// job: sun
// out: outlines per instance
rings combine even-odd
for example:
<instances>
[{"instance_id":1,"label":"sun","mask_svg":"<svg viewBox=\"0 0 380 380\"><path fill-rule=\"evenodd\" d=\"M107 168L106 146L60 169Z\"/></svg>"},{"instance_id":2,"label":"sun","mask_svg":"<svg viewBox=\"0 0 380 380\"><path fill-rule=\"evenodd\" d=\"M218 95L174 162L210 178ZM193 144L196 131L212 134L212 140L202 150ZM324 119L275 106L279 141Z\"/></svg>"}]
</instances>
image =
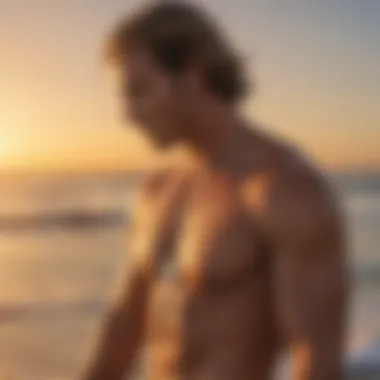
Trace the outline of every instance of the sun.
<instances>
[{"instance_id":1,"label":"sun","mask_svg":"<svg viewBox=\"0 0 380 380\"><path fill-rule=\"evenodd\" d=\"M14 160L15 150L15 148L11 142L6 140L2 137L0 132L0 169L6 169L11 165Z\"/></svg>"},{"instance_id":2,"label":"sun","mask_svg":"<svg viewBox=\"0 0 380 380\"><path fill-rule=\"evenodd\" d=\"M0 157L2 158L7 157L11 154L12 150L11 144L5 141L1 141L0 139ZM0 138L1 140L1 136Z\"/></svg>"}]
</instances>

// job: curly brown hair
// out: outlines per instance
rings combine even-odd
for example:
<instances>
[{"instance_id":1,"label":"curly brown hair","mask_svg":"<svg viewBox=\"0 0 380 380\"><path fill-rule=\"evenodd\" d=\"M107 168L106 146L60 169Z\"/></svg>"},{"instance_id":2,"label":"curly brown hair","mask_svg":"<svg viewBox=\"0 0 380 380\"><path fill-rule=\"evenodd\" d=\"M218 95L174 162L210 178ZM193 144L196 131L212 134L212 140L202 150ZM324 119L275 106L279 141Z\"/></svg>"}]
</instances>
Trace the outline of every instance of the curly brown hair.
<instances>
[{"instance_id":1,"label":"curly brown hair","mask_svg":"<svg viewBox=\"0 0 380 380\"><path fill-rule=\"evenodd\" d=\"M178 74L187 67L189 63L196 61L201 63L205 84L212 93L222 100L231 103L235 103L245 96L247 91L247 82L242 62L226 37L211 16L195 5L184 1L171 1L167 0L155 2L139 10L131 16L122 18L120 22L113 31L106 47L106 58L119 62L129 49L138 47L146 50L158 65L167 72L171 74Z\"/></svg>"}]
</instances>

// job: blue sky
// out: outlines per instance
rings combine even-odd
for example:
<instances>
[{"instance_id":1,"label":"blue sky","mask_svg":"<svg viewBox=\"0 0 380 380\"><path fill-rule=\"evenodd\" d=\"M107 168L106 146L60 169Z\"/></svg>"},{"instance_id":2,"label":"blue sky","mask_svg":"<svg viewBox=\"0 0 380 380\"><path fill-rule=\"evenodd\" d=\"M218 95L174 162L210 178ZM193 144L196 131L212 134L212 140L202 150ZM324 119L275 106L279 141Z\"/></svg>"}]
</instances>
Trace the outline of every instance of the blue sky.
<instances>
[{"instance_id":1,"label":"blue sky","mask_svg":"<svg viewBox=\"0 0 380 380\"><path fill-rule=\"evenodd\" d=\"M246 112L262 121L265 126L299 143L313 156L324 164L335 166L380 166L380 23L380 1L374 0L271 0L206 0L201 3L212 11L226 27L237 46L248 59L250 72L259 84L257 94L248 101ZM7 167L27 166L83 167L137 165L150 159L152 155L141 137L121 127L110 90L107 86L100 56L101 47L106 33L120 15L143 2L122 0L1 0L0 5L0 85L0 149L1 165Z\"/></svg>"}]
</instances>

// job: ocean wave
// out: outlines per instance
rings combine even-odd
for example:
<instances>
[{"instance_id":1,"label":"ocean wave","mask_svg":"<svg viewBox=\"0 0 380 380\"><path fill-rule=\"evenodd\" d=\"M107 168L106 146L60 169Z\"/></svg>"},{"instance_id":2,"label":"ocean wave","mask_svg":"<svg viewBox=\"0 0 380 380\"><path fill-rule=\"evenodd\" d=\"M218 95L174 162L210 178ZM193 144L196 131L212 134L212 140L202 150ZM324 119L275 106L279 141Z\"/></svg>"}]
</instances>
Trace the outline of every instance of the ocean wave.
<instances>
[{"instance_id":1,"label":"ocean wave","mask_svg":"<svg viewBox=\"0 0 380 380\"><path fill-rule=\"evenodd\" d=\"M86 300L76 300L65 302L55 302L51 301L47 302L0 305L0 323L13 323L34 320L55 321L74 317L76 319L81 318L87 318L91 316L99 315L107 309L108 304L106 300L96 299L88 299Z\"/></svg>"},{"instance_id":2,"label":"ocean wave","mask_svg":"<svg viewBox=\"0 0 380 380\"><path fill-rule=\"evenodd\" d=\"M102 211L86 211L74 210L76 211L56 212L26 215L18 215L0 216L0 230L19 229L23 230L28 229L63 228L75 228L99 226L110 226L121 225L125 223L127 219L126 214L118 210Z\"/></svg>"}]
</instances>

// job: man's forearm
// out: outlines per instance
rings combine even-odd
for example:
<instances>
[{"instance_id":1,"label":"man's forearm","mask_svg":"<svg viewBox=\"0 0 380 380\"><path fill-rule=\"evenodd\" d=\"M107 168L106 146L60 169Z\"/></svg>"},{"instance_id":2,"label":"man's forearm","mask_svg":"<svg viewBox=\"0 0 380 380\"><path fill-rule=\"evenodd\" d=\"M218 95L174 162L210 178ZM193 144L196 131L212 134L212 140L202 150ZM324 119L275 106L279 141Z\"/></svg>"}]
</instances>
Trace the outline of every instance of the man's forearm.
<instances>
[{"instance_id":1,"label":"man's forearm","mask_svg":"<svg viewBox=\"0 0 380 380\"><path fill-rule=\"evenodd\" d=\"M139 344L141 333L141 326L137 326L131 322L127 316L122 313L118 313L111 316L105 330L99 346L96 352L92 365L85 375L83 380L121 380L125 373L129 371Z\"/></svg>"},{"instance_id":2,"label":"man's forearm","mask_svg":"<svg viewBox=\"0 0 380 380\"><path fill-rule=\"evenodd\" d=\"M117 303L113 310L110 314L103 330L103 335L97 348L93 362L83 379L86 380L121 380L125 373L129 371L142 337L145 323L145 300L147 291L145 282L143 278L139 273L135 273L133 277L128 279L127 285L125 286Z\"/></svg>"}]
</instances>

